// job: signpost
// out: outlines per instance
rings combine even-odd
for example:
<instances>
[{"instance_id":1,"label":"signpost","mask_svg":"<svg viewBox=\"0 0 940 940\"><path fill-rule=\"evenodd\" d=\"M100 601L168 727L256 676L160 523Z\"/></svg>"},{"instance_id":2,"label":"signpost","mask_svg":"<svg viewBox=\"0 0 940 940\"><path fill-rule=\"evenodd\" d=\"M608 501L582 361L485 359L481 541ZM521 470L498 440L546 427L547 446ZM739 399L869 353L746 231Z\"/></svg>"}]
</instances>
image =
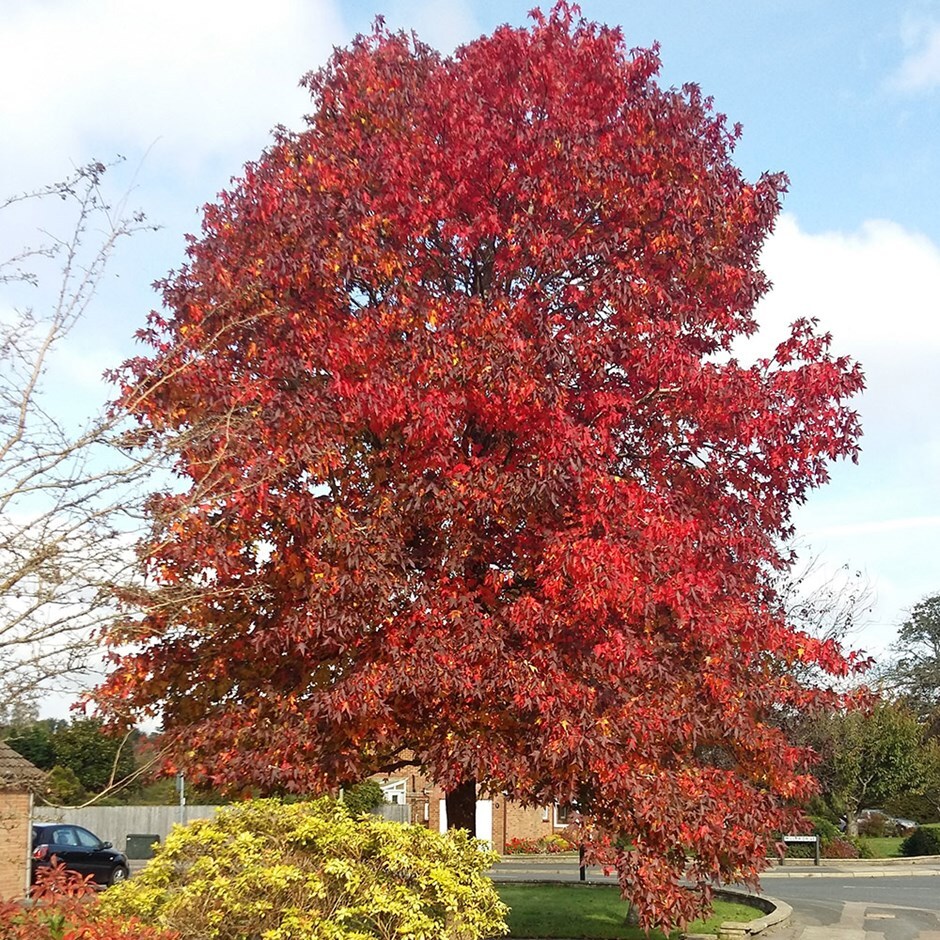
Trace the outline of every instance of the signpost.
<instances>
[{"instance_id":1,"label":"signpost","mask_svg":"<svg viewBox=\"0 0 940 940\"><path fill-rule=\"evenodd\" d=\"M815 855L814 864L819 867L821 858L820 847L820 839L817 833L816 835L784 835L781 840L786 844L794 843L797 844L814 844L815 848ZM781 858L781 864L785 861Z\"/></svg>"}]
</instances>

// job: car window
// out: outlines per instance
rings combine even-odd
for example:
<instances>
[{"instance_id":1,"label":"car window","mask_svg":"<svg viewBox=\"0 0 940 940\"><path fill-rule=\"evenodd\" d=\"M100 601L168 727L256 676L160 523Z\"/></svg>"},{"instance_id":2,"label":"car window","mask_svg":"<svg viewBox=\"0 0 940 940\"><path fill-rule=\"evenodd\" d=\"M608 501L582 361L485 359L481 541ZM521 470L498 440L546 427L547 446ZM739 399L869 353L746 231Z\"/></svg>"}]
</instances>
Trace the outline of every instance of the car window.
<instances>
[{"instance_id":1,"label":"car window","mask_svg":"<svg viewBox=\"0 0 940 940\"><path fill-rule=\"evenodd\" d=\"M71 846L79 845L74 831L72 827L61 827L54 830L52 834L52 844L58 845Z\"/></svg>"},{"instance_id":2,"label":"car window","mask_svg":"<svg viewBox=\"0 0 940 940\"><path fill-rule=\"evenodd\" d=\"M76 827L74 831L77 839L77 844L84 847L96 849L101 845L101 841L97 837L87 830L82 828Z\"/></svg>"}]
</instances>

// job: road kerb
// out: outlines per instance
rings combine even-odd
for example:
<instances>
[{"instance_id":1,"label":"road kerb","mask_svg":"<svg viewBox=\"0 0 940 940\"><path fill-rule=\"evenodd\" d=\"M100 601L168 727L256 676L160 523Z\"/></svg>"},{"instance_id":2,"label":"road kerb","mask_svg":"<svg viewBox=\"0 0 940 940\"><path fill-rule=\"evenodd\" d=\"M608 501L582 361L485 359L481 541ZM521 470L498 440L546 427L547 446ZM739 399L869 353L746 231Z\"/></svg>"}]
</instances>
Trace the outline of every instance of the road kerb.
<instances>
[{"instance_id":1,"label":"road kerb","mask_svg":"<svg viewBox=\"0 0 940 940\"><path fill-rule=\"evenodd\" d=\"M940 876L940 868L930 868L914 870L910 866L903 869L870 869L850 870L846 869L823 871L763 872L760 877L762 881L777 879L836 878L885 878L908 877L933 877Z\"/></svg>"}]
</instances>

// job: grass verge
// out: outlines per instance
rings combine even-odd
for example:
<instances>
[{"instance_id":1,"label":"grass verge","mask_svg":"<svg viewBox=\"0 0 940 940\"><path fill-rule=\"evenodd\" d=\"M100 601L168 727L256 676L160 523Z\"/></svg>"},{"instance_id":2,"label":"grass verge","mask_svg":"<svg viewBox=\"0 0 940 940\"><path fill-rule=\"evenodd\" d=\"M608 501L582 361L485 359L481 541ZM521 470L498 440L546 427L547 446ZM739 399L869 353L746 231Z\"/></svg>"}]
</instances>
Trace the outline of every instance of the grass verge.
<instances>
[{"instance_id":1,"label":"grass verge","mask_svg":"<svg viewBox=\"0 0 940 940\"><path fill-rule=\"evenodd\" d=\"M496 883L501 899L511 908L508 918L510 937L543 938L596 938L600 940L645 940L646 936L642 930L624 925L627 907L615 886L556 884L520 884ZM748 921L762 916L760 911L745 905L716 901L712 918L689 926L689 932L717 934L718 926L725 921ZM655 930L648 935L653 940L663 940L664 934Z\"/></svg>"},{"instance_id":2,"label":"grass verge","mask_svg":"<svg viewBox=\"0 0 940 940\"><path fill-rule=\"evenodd\" d=\"M875 859L900 857L900 845L904 841L902 837L862 837L860 840L861 845L867 849L866 857L877 858Z\"/></svg>"}]
</instances>

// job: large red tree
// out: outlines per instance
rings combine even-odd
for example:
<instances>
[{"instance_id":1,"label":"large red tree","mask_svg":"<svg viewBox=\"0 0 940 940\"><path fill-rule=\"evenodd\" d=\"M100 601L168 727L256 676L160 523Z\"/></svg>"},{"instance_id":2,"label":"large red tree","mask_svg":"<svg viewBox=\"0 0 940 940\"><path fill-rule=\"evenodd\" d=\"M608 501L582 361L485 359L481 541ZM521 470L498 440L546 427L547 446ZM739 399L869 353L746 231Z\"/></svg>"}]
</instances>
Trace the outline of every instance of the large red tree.
<instances>
[{"instance_id":1,"label":"large red tree","mask_svg":"<svg viewBox=\"0 0 940 940\"><path fill-rule=\"evenodd\" d=\"M789 804L810 792L802 751L789 746L773 721L776 711L810 706L816 692L799 687L797 663L839 675L850 666L834 644L815 641L784 623L771 586L793 506L826 479L828 461L857 454L858 420L844 402L863 386L858 366L829 354L829 338L799 321L770 358L743 365L732 354L733 341L755 331L754 304L769 287L756 258L774 222L785 180L776 174L748 183L730 160L736 134L695 87L661 89L656 50L627 51L619 31L578 21L561 5L527 29L503 27L444 58L414 39L376 29L305 79L314 103L305 131L284 132L205 213L202 236L190 243L186 265L163 284L165 307L143 335L152 352L128 364L123 375L145 437L177 454L183 490L153 499L153 534L140 548L151 587L113 643L126 648L101 694L116 710L157 713L191 767L214 781L303 790L349 780L413 753L451 790L472 781L524 801L577 803L598 843L611 839L623 885L648 923L676 924L697 911L712 877L753 879ZM678 885L684 875L702 890L690 895Z\"/></svg>"}]
</instances>

